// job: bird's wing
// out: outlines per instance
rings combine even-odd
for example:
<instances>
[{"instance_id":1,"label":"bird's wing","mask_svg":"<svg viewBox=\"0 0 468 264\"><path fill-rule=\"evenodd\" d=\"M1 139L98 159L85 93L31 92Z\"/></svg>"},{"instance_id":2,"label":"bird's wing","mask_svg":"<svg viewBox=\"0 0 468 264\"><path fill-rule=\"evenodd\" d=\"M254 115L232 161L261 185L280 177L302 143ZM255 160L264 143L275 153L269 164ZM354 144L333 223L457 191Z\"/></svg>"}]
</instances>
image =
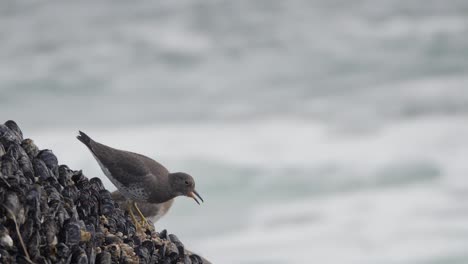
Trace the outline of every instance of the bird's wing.
<instances>
[{"instance_id":1,"label":"bird's wing","mask_svg":"<svg viewBox=\"0 0 468 264\"><path fill-rule=\"evenodd\" d=\"M128 186L135 183L144 184L148 180L155 180L148 178L155 173L153 168L155 165L159 168L158 173L168 173L164 167L155 161L142 155L122 150L118 150L96 142L93 142L90 149L104 170L107 169L114 178L121 183Z\"/></svg>"}]
</instances>

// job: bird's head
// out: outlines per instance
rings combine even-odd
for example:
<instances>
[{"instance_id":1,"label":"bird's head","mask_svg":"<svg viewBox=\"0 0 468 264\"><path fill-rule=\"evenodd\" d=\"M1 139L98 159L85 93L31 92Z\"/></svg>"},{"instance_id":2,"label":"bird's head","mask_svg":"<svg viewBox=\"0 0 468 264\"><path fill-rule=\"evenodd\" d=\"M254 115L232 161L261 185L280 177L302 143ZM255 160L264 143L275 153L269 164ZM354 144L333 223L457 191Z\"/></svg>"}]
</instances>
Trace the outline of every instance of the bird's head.
<instances>
[{"instance_id":1,"label":"bird's head","mask_svg":"<svg viewBox=\"0 0 468 264\"><path fill-rule=\"evenodd\" d=\"M177 194L175 195L182 195L187 196L192 198L199 204L200 204L198 200L197 201L197 196L203 203L203 200L201 196L195 191L195 182L193 178L193 177L186 173L181 172L177 172L175 173L171 173L169 179L172 190Z\"/></svg>"}]
</instances>

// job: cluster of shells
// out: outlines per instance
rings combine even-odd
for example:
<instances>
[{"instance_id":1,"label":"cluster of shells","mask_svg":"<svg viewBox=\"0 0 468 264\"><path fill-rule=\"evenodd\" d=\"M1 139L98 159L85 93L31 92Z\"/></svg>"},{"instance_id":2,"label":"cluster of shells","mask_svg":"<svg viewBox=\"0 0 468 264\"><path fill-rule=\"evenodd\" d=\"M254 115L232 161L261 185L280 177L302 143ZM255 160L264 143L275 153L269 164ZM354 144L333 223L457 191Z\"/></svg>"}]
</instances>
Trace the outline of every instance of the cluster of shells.
<instances>
[{"instance_id":1,"label":"cluster of shells","mask_svg":"<svg viewBox=\"0 0 468 264\"><path fill-rule=\"evenodd\" d=\"M99 178L88 179L82 172L69 169L66 165L59 165L57 158L51 150L39 150L31 139L23 139L22 132L16 123L10 120L0 125L0 263L135 263L204 263L202 258L185 250L183 245L176 236L165 231L157 232L147 229L138 232L127 213L112 200L110 192L106 190Z\"/></svg>"}]
</instances>

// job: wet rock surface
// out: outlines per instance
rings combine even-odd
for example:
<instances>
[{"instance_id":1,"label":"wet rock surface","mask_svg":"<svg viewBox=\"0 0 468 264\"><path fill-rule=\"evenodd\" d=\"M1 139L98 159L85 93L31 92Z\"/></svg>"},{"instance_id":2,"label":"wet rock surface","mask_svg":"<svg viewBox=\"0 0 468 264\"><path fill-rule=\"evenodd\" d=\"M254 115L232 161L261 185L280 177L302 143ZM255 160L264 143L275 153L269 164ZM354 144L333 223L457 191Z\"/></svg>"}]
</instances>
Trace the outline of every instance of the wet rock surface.
<instances>
[{"instance_id":1,"label":"wet rock surface","mask_svg":"<svg viewBox=\"0 0 468 264\"><path fill-rule=\"evenodd\" d=\"M178 237L165 231L157 232L146 229L138 232L129 215L115 203L109 191L105 189L99 177L89 179L80 171L73 170L64 165L60 165L57 158L51 150L40 150L31 139L23 138L23 133L15 122L10 120L0 125L0 263L94 263L98 264L111 263L208 263L207 261L185 249Z\"/></svg>"}]
</instances>

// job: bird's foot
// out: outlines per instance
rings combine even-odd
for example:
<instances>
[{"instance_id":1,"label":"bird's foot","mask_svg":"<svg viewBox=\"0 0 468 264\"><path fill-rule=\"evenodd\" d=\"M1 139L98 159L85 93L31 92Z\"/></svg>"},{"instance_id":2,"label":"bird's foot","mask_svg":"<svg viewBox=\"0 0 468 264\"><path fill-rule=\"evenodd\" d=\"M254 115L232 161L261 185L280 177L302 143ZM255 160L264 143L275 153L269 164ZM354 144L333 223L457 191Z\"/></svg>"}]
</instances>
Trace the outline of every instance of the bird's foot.
<instances>
[{"instance_id":1,"label":"bird's foot","mask_svg":"<svg viewBox=\"0 0 468 264\"><path fill-rule=\"evenodd\" d=\"M142 226L146 228L151 231L153 231L155 230L154 226L150 224L146 218L142 213L135 202L134 201L133 206L139 215L141 219L141 226Z\"/></svg>"},{"instance_id":2,"label":"bird's foot","mask_svg":"<svg viewBox=\"0 0 468 264\"><path fill-rule=\"evenodd\" d=\"M152 225L145 217L143 220L142 218L141 224L140 222L141 226L142 226L146 228L151 231L155 231L154 225Z\"/></svg>"}]
</instances>

